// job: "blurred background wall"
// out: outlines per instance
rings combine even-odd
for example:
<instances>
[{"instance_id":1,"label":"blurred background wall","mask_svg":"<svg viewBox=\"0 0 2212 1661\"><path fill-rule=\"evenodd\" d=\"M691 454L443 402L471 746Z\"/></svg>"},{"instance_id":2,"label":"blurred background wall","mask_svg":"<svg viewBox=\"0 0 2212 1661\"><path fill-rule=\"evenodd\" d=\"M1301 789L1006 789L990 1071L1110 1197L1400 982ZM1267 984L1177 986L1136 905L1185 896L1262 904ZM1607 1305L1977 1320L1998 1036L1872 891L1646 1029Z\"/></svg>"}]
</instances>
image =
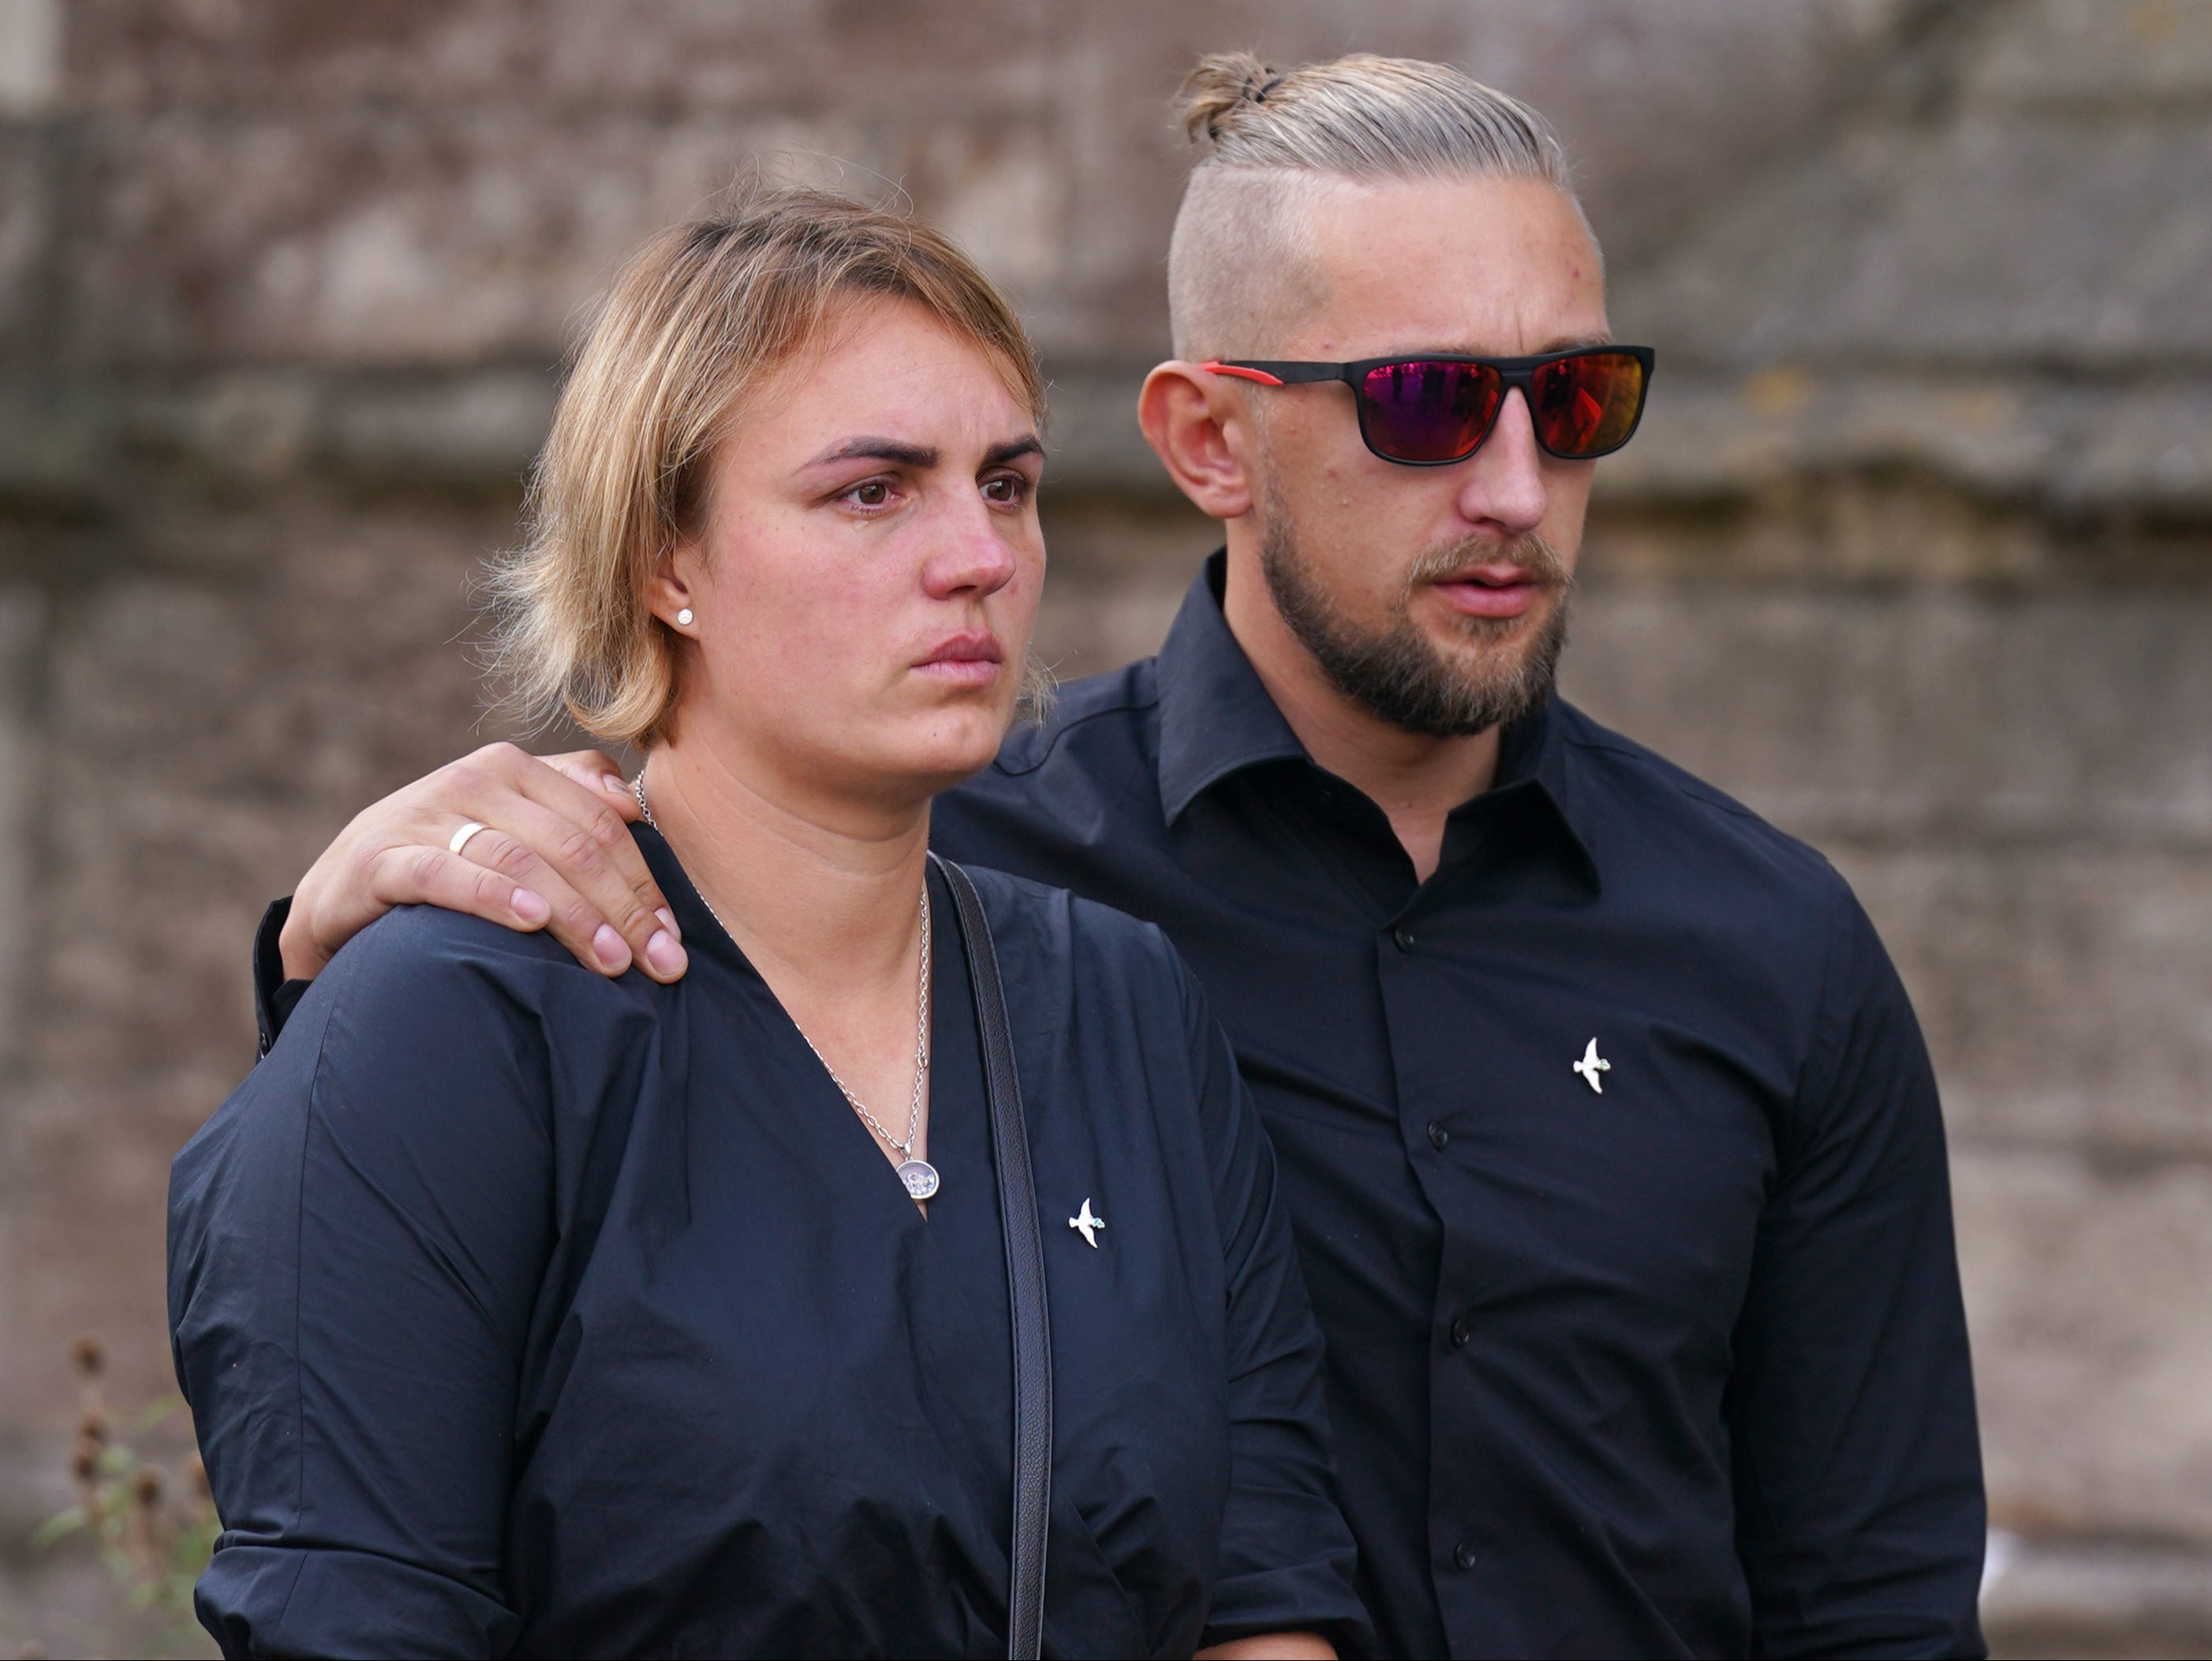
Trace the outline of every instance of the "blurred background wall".
<instances>
[{"instance_id":1,"label":"blurred background wall","mask_svg":"<svg viewBox=\"0 0 2212 1661\"><path fill-rule=\"evenodd\" d=\"M32 1524L68 1501L74 1335L103 1335L126 1400L168 1388L160 1269L166 1161L250 1063L246 947L257 911L368 798L491 736L464 645L470 572L507 538L574 311L642 235L756 167L907 192L1018 294L1055 383L1046 653L1072 678L1152 649L1212 532L1164 487L1130 418L1141 370L1165 350L1162 255L1182 165L1166 99L1198 51L1246 44L1286 60L1358 48L1449 59L1545 108L1569 143L1611 259L1615 326L1661 352L1652 409L1637 443L1601 470L1570 694L1829 852L1859 888L1911 983L1944 1082L1996 1536L1986 1611L2010 1653L2203 1653L2212 1632L2212 13L2203 0L0 0L0 1645L95 1649L103 1588L88 1552L29 1553Z\"/></svg>"}]
</instances>

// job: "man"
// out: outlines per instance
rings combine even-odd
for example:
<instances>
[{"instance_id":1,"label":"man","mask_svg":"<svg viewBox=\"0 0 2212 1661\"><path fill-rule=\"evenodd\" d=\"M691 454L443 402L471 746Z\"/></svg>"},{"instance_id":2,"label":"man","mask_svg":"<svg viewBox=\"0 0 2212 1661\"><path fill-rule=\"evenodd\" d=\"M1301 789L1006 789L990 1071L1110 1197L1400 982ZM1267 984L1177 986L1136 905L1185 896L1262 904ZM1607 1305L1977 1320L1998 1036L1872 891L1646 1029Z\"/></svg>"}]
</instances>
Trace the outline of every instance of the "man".
<instances>
[{"instance_id":1,"label":"man","mask_svg":"<svg viewBox=\"0 0 2212 1661\"><path fill-rule=\"evenodd\" d=\"M1532 113L1441 66L1355 57L1282 75L1231 56L1206 60L1186 88L1196 167L1169 255L1175 350L1140 395L1144 432L1179 487L1226 529L1158 658L1069 687L1048 724L1015 733L991 771L939 802L935 837L949 854L1071 887L1160 923L1204 980L1274 1138L1329 1359L1330 1400L1363 1585L1386 1648L1395 1654L1974 1654L1984 1504L1939 1110L1924 1049L1897 977L1849 890L1820 857L1552 694L1595 459L1633 430L1650 356L1609 343L1600 259L1553 142ZM264 929L261 979L305 976L386 904L427 900L556 933L589 963L673 978L683 958L617 817L625 794L604 757L563 757L571 777L501 749L436 774L358 818Z\"/></svg>"}]
</instances>

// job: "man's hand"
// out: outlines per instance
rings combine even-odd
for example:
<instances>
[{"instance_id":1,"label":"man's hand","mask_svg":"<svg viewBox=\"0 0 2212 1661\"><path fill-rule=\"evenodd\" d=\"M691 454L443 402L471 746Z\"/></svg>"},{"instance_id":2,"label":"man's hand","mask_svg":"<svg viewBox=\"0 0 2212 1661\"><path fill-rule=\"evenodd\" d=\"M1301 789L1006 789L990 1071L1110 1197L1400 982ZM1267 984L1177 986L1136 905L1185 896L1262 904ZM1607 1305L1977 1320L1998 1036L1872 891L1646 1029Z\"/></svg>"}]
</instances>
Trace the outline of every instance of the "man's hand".
<instances>
[{"instance_id":1,"label":"man's hand","mask_svg":"<svg viewBox=\"0 0 2212 1661\"><path fill-rule=\"evenodd\" d=\"M1196 1651L1193 1661L1336 1661L1337 1652L1330 1641L1314 1632L1296 1631L1251 1635Z\"/></svg>"},{"instance_id":2,"label":"man's hand","mask_svg":"<svg viewBox=\"0 0 2212 1661\"><path fill-rule=\"evenodd\" d=\"M628 831L640 809L614 761L594 751L538 758L503 742L488 746L377 802L356 817L300 883L279 941L287 977L313 978L345 941L396 904L426 904L475 916L525 933L545 928L585 965L612 977L637 964L656 981L674 982L688 967L675 919ZM455 832L471 820L483 824L457 855L448 849Z\"/></svg>"}]
</instances>

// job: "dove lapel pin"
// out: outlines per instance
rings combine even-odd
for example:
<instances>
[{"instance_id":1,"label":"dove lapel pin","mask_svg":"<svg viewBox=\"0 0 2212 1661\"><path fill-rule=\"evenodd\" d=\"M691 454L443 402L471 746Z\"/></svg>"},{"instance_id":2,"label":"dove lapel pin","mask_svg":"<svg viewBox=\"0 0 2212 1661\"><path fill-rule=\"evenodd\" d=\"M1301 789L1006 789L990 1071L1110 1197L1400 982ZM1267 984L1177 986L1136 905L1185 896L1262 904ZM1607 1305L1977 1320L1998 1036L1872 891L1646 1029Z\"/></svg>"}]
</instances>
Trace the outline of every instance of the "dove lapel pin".
<instances>
[{"instance_id":1,"label":"dove lapel pin","mask_svg":"<svg viewBox=\"0 0 2212 1661\"><path fill-rule=\"evenodd\" d=\"M1603 1094L1603 1088L1600 1074L1611 1069L1611 1063L1599 1056L1597 1039L1592 1037L1582 1059L1572 1063L1572 1071L1584 1078L1595 1093Z\"/></svg>"},{"instance_id":2,"label":"dove lapel pin","mask_svg":"<svg viewBox=\"0 0 2212 1661\"><path fill-rule=\"evenodd\" d=\"M1104 1228L1104 1220L1093 1214L1091 1211L1090 1201L1087 1196L1083 1202L1079 1216L1068 1219L1068 1226L1081 1233L1086 1244L1095 1250L1098 1244L1095 1232Z\"/></svg>"}]
</instances>

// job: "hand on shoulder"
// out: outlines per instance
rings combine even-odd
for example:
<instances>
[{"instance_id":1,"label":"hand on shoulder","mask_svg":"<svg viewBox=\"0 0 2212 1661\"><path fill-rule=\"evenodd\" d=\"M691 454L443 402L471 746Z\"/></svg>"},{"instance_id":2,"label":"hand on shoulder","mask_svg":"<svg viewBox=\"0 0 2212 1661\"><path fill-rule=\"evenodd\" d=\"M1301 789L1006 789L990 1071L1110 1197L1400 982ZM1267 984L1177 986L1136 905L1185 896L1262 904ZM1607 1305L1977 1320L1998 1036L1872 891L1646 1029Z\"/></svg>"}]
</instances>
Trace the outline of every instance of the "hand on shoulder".
<instances>
[{"instance_id":1,"label":"hand on shoulder","mask_svg":"<svg viewBox=\"0 0 2212 1661\"><path fill-rule=\"evenodd\" d=\"M633 966L664 983L680 978L688 964L672 914L628 831L639 810L614 761L597 751L535 757L510 743L486 746L375 802L356 817L301 879L281 938L284 973L293 979L313 979L345 942L395 905L427 904L470 915L522 932L546 929L587 967L613 977Z\"/></svg>"}]
</instances>

